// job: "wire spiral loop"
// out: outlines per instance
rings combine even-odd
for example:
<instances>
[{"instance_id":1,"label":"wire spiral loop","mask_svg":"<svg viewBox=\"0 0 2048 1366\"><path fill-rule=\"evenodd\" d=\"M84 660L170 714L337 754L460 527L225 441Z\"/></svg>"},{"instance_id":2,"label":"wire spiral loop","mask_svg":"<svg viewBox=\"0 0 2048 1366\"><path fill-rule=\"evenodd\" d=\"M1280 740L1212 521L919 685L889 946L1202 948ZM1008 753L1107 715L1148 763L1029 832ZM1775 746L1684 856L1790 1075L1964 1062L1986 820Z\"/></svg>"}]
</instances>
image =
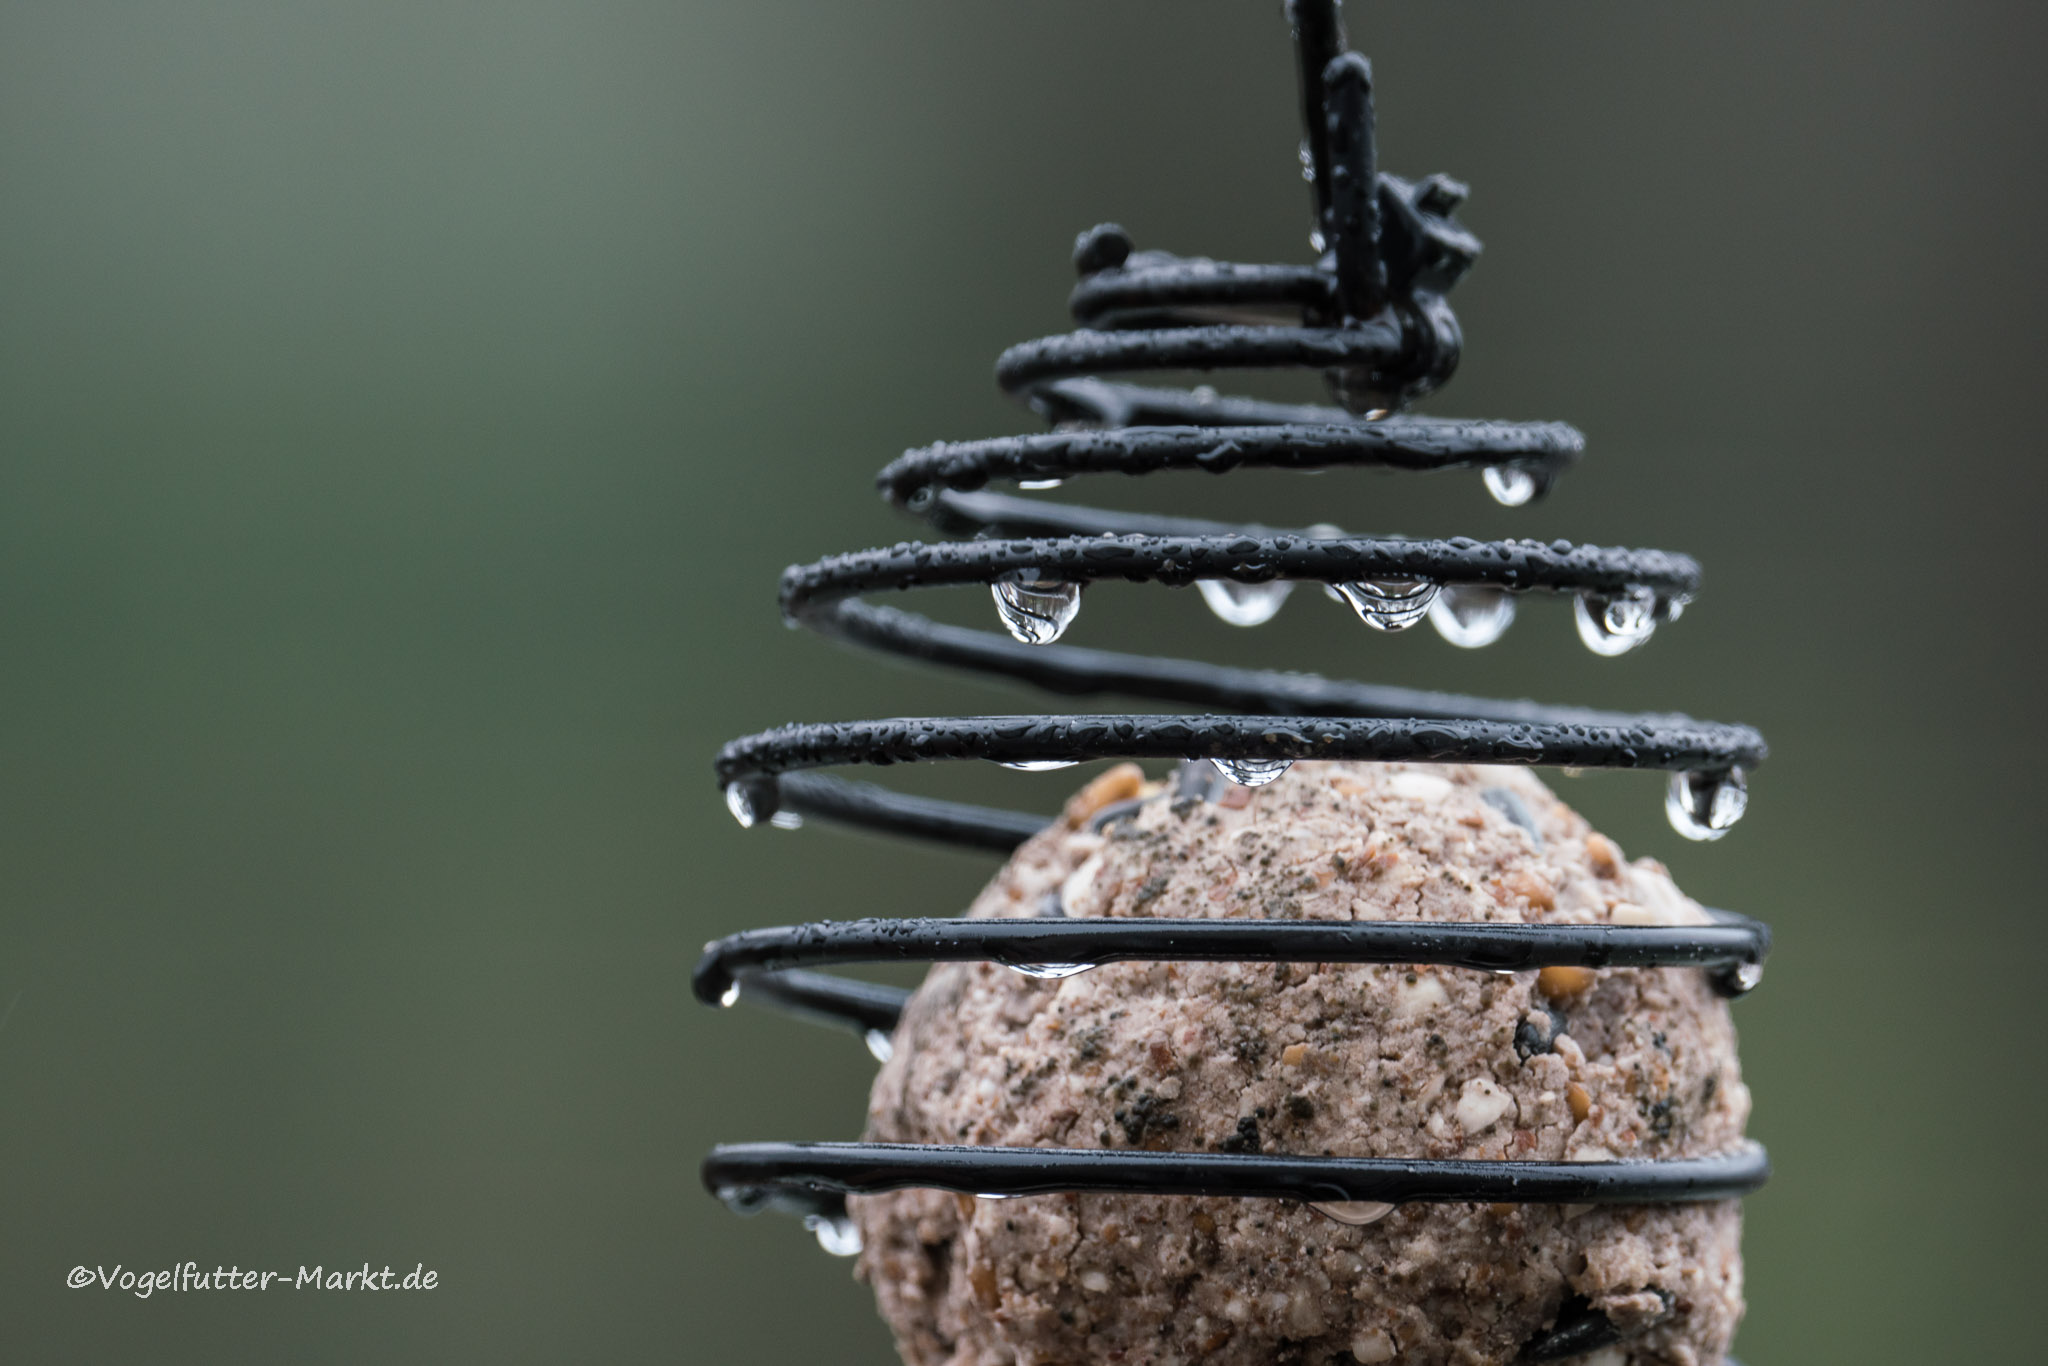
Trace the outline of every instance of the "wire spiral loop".
<instances>
[{"instance_id":1,"label":"wire spiral loop","mask_svg":"<svg viewBox=\"0 0 2048 1366\"><path fill-rule=\"evenodd\" d=\"M1292 4L1319 258L1311 265L1242 265L1140 250L1113 224L1080 235L1072 332L1014 345L996 363L1001 387L1055 425L1049 432L912 449L879 473L883 497L953 539L831 556L784 572L779 600L786 620L851 644L1073 695L1114 694L1202 708L1188 713L928 717L784 726L728 743L714 766L732 812L745 825L811 818L1005 852L1044 828L1044 817L916 797L812 772L822 767L976 759L1035 769L1104 758L1177 759L1183 795L1221 778L1257 786L1298 760L1337 759L1668 770L1667 812L1684 835L1718 839L1740 815L1765 743L1748 726L1464 696L1057 644L1090 583L1111 579L1197 587L1224 620L1244 626L1268 619L1295 584L1317 583L1378 630L1402 630L1427 618L1456 645L1485 645L1505 629L1524 595L1570 595L1582 640L1599 655L1622 654L1677 617L1699 587L1699 565L1679 553L1516 540L1378 538L1102 510L1018 496L1083 476L1253 469L1477 470L1502 504L1536 500L1581 456L1582 436L1564 423L1454 420L1400 412L1451 377L1463 339L1445 297L1480 247L1454 217L1466 188L1442 175L1410 182L1376 168L1370 65L1344 47L1333 0ZM1551 965L1700 967L1730 997L1755 986L1770 940L1762 923L1718 911L1713 925L1684 927L1088 919L860 921L749 931L709 945L692 985L708 1004L750 1000L856 1028L881 1052L908 993L813 971L846 962L986 960L1021 968L1136 960L1432 963L1502 971ZM1763 1184L1768 1162L1754 1144L1710 1158L1570 1164L863 1144L758 1144L717 1148L704 1165L704 1182L737 1208L789 1207L846 1250L845 1195L917 1186L1008 1196L1074 1190L1209 1194L1322 1201L1680 1201L1730 1198ZM1296 405L1131 382L1145 372L1276 368L1322 371L1337 405ZM989 585L1007 634L964 629L868 600L872 595L951 585ZM1563 1325L1533 1361L1599 1347L1598 1329Z\"/></svg>"}]
</instances>

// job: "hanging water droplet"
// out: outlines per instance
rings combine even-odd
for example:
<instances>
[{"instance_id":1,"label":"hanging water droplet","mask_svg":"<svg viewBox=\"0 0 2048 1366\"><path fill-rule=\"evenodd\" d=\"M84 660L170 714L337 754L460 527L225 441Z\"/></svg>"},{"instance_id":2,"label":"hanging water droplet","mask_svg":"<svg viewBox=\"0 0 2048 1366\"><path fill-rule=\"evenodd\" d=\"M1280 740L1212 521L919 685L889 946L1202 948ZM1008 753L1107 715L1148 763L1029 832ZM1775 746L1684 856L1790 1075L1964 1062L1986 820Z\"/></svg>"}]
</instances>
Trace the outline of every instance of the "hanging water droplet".
<instances>
[{"instance_id":1,"label":"hanging water droplet","mask_svg":"<svg viewBox=\"0 0 2048 1366\"><path fill-rule=\"evenodd\" d=\"M1650 589L1638 587L1611 594L1582 592L1575 597L1574 612L1579 635L1588 649L1601 656L1614 657L1640 646L1650 638L1655 626L1655 595Z\"/></svg>"},{"instance_id":2,"label":"hanging water droplet","mask_svg":"<svg viewBox=\"0 0 2048 1366\"><path fill-rule=\"evenodd\" d=\"M1313 182L1315 175L1313 153L1305 140L1298 146L1298 158L1302 177L1304 181Z\"/></svg>"},{"instance_id":3,"label":"hanging water droplet","mask_svg":"<svg viewBox=\"0 0 2048 1366\"><path fill-rule=\"evenodd\" d=\"M1023 772L1038 772L1059 770L1077 765L1080 760L1023 760L1019 761L998 761L1002 767Z\"/></svg>"},{"instance_id":4,"label":"hanging water droplet","mask_svg":"<svg viewBox=\"0 0 2048 1366\"><path fill-rule=\"evenodd\" d=\"M1746 962L1737 966L1732 974L1732 981L1737 990L1744 993L1754 990L1761 982L1764 970L1763 964L1758 962Z\"/></svg>"},{"instance_id":5,"label":"hanging water droplet","mask_svg":"<svg viewBox=\"0 0 2048 1366\"><path fill-rule=\"evenodd\" d=\"M1225 623L1242 627L1259 626L1272 619L1292 591L1294 584L1284 579L1254 584L1224 579L1201 579L1196 584L1207 606Z\"/></svg>"},{"instance_id":6,"label":"hanging water droplet","mask_svg":"<svg viewBox=\"0 0 2048 1366\"><path fill-rule=\"evenodd\" d=\"M865 1032L864 1041L869 1052L878 1062L886 1064L893 1057L893 1043L890 1034L880 1029L870 1029Z\"/></svg>"},{"instance_id":7,"label":"hanging water droplet","mask_svg":"<svg viewBox=\"0 0 2048 1366\"><path fill-rule=\"evenodd\" d=\"M1018 480L1017 486L1020 490L1035 491L1049 490L1060 487L1065 481L1063 477Z\"/></svg>"},{"instance_id":8,"label":"hanging water droplet","mask_svg":"<svg viewBox=\"0 0 2048 1366\"><path fill-rule=\"evenodd\" d=\"M1035 571L1023 571L1006 577L991 585L991 592L1002 621L1014 639L1026 644L1045 645L1058 640L1078 614L1082 584L1041 579Z\"/></svg>"},{"instance_id":9,"label":"hanging water droplet","mask_svg":"<svg viewBox=\"0 0 2048 1366\"><path fill-rule=\"evenodd\" d=\"M1747 800L1746 781L1741 769L1737 768L1720 774L1678 772L1672 774L1667 790L1666 811L1671 824L1682 835L1697 842L1721 839L1744 814Z\"/></svg>"},{"instance_id":10,"label":"hanging water droplet","mask_svg":"<svg viewBox=\"0 0 2048 1366\"><path fill-rule=\"evenodd\" d=\"M1318 229L1311 232L1309 236L1309 242L1313 250L1320 254L1326 250L1327 243L1324 234Z\"/></svg>"},{"instance_id":11,"label":"hanging water droplet","mask_svg":"<svg viewBox=\"0 0 2048 1366\"><path fill-rule=\"evenodd\" d=\"M753 804L744 784L734 781L723 786L723 794L728 810L743 828L751 828L757 823L757 817Z\"/></svg>"},{"instance_id":12,"label":"hanging water droplet","mask_svg":"<svg viewBox=\"0 0 2048 1366\"><path fill-rule=\"evenodd\" d=\"M1259 787L1275 781L1289 770L1293 761L1286 759L1268 760L1236 758L1212 758L1211 762L1218 771L1233 782L1246 787Z\"/></svg>"},{"instance_id":13,"label":"hanging water droplet","mask_svg":"<svg viewBox=\"0 0 2048 1366\"><path fill-rule=\"evenodd\" d=\"M1032 964L1010 964L1011 969L1025 976L1040 980L1061 980L1087 972L1100 965L1092 963L1036 963Z\"/></svg>"},{"instance_id":14,"label":"hanging water droplet","mask_svg":"<svg viewBox=\"0 0 2048 1366\"><path fill-rule=\"evenodd\" d=\"M1692 600L1691 595L1679 594L1668 597L1663 600L1664 619L1674 622L1680 619Z\"/></svg>"},{"instance_id":15,"label":"hanging water droplet","mask_svg":"<svg viewBox=\"0 0 2048 1366\"><path fill-rule=\"evenodd\" d=\"M1432 625L1447 642L1463 648L1480 648L1491 644L1499 638L1513 621L1516 613L1516 600L1507 590L1485 585L1446 585L1430 605L1429 616Z\"/></svg>"},{"instance_id":16,"label":"hanging water droplet","mask_svg":"<svg viewBox=\"0 0 2048 1366\"><path fill-rule=\"evenodd\" d=\"M975 1198L979 1200L999 1201L1022 1198L1015 1193L977 1192Z\"/></svg>"},{"instance_id":17,"label":"hanging water droplet","mask_svg":"<svg viewBox=\"0 0 2048 1366\"><path fill-rule=\"evenodd\" d=\"M796 811L786 810L779 810L770 817L769 823L775 828L786 830L794 830L802 828L804 823L802 815Z\"/></svg>"},{"instance_id":18,"label":"hanging water droplet","mask_svg":"<svg viewBox=\"0 0 2048 1366\"><path fill-rule=\"evenodd\" d=\"M813 1232L821 1248L830 1255L837 1257L850 1257L859 1255L863 1248L862 1238L858 1227L849 1217L817 1215L804 1216L804 1226Z\"/></svg>"},{"instance_id":19,"label":"hanging water droplet","mask_svg":"<svg viewBox=\"0 0 2048 1366\"><path fill-rule=\"evenodd\" d=\"M1523 506L1535 498L1542 486L1537 474L1526 468L1513 465L1489 465L1483 470L1483 480L1487 490L1497 503L1507 507Z\"/></svg>"},{"instance_id":20,"label":"hanging water droplet","mask_svg":"<svg viewBox=\"0 0 2048 1366\"><path fill-rule=\"evenodd\" d=\"M1439 591L1439 584L1429 580L1397 578L1351 582L1335 585L1337 591L1367 625L1378 630L1393 632L1407 629L1423 619Z\"/></svg>"},{"instance_id":21,"label":"hanging water droplet","mask_svg":"<svg viewBox=\"0 0 2048 1366\"><path fill-rule=\"evenodd\" d=\"M1340 1201L1336 1202L1311 1202L1309 1208L1339 1223L1351 1226L1366 1226L1378 1221L1397 1208L1393 1203L1373 1201Z\"/></svg>"},{"instance_id":22,"label":"hanging water droplet","mask_svg":"<svg viewBox=\"0 0 2048 1366\"><path fill-rule=\"evenodd\" d=\"M738 1002L741 992L740 984L735 980L721 992L718 1005L722 1008L730 1008Z\"/></svg>"}]
</instances>

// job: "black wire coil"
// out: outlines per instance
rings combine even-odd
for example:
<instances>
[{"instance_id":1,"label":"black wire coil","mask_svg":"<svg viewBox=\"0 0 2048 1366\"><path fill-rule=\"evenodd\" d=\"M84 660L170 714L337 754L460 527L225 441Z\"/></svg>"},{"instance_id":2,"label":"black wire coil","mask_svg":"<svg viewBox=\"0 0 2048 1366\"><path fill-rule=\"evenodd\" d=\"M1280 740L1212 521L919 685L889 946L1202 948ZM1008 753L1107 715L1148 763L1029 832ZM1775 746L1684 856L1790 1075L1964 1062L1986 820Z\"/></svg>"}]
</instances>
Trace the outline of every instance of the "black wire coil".
<instances>
[{"instance_id":1,"label":"black wire coil","mask_svg":"<svg viewBox=\"0 0 2048 1366\"><path fill-rule=\"evenodd\" d=\"M1209 791L1212 769L1257 784L1296 760L1351 759L1669 770L1672 823L1692 838L1719 838L1742 812L1745 774L1766 756L1762 737L1746 726L1470 697L1056 645L1087 583L1109 579L1193 585L1239 625L1269 615L1292 582L1320 583L1380 629L1403 629L1429 614L1455 642L1475 645L1504 628L1519 594L1572 593L1581 636L1598 654L1622 653L1677 616L1699 585L1699 566L1677 553L1532 542L1370 538L1104 511L987 491L992 481L1038 488L1085 475L1276 468L1480 469L1502 503L1538 498L1579 455L1583 438L1564 424L1461 421L1398 414L1453 373L1462 337L1443 295L1475 258L1479 243L1452 219L1465 188L1439 175L1413 184L1376 170L1369 64L1345 49L1334 0L1291 4L1321 256L1313 266L1239 265L1137 250L1114 224L1091 229L1076 242L1075 332L1013 346L996 365L1001 387L1057 425L1051 433L931 446L905 453L877 481L889 502L966 541L901 544L790 567L780 585L785 619L850 643L1076 695L1111 693L1213 709L1189 714L932 717L782 727L728 743L715 763L730 808L743 825L810 817L1005 853L1046 826L1044 817L903 795L809 771L828 766L975 759L1036 768L1104 758L1178 758L1181 793ZM706 1003L758 1002L859 1030L882 1055L909 993L811 970L850 962L983 960L1049 975L1118 960L1433 963L1494 971L1558 966L1699 966L1728 997L1754 987L1770 944L1764 924L1716 910L1713 925L1684 927L1040 918L834 922L744 932L708 945L692 985ZM1769 1168L1760 1146L1695 1159L1588 1163L1398 1160L934 1145L776 1143L720 1146L704 1162L703 1182L738 1210L781 1207L804 1216L835 1251L853 1246L843 1197L920 1185L989 1196L1104 1191L1341 1201L1651 1202L1729 1199L1761 1186ZM1341 407L1290 405L1102 378L1151 371L1303 367L1323 371ZM863 600L872 593L962 584L991 585L1010 635L959 628ZM1615 1339L1604 1319L1568 1318L1524 1354L1536 1361L1588 1351Z\"/></svg>"}]
</instances>

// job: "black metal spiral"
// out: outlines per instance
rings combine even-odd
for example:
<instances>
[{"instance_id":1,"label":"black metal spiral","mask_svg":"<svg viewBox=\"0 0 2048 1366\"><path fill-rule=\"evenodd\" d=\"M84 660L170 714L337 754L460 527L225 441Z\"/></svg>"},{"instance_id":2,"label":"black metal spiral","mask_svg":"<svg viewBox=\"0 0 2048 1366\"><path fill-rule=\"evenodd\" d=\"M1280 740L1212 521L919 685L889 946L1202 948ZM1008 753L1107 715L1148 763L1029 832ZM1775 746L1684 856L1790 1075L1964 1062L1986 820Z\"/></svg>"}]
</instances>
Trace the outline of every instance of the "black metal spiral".
<instances>
[{"instance_id":1,"label":"black metal spiral","mask_svg":"<svg viewBox=\"0 0 2048 1366\"><path fill-rule=\"evenodd\" d=\"M1399 630L1429 615L1458 643L1477 644L1504 627L1520 594L1572 594L1581 635L1598 654L1619 654L1677 615L1698 588L1699 566L1677 553L1534 542L1370 538L1098 510L986 491L992 481L1039 488L1085 475L1252 468L1480 469L1502 503L1537 498L1581 452L1582 437L1566 424L1447 420L1398 413L1452 375L1462 339L1444 294L1473 262L1479 243L1452 217L1466 190L1442 175L1412 183L1376 170L1370 65L1345 47L1334 0L1292 3L1320 258L1312 265L1239 265L1137 250L1114 224L1081 235L1071 308L1080 330L1011 347L997 362L999 384L1056 425L1052 432L910 450L878 476L885 498L961 541L901 544L790 567L780 585L785 619L850 643L1076 695L1114 693L1206 709L1188 714L937 717L787 726L731 742L716 758L717 778L742 825L807 817L1005 852L1045 827L1045 817L908 796L811 772L822 767L972 759L1039 767L1103 758L1179 758L1181 791L1201 793L1214 770L1254 784L1305 758L1666 769L1672 823L1692 838L1719 838L1742 812L1745 772L1766 756L1761 736L1745 726L1461 696L1057 645L1086 584L1108 578L1202 587L1214 606L1245 621L1275 608L1286 583L1319 583L1379 629ZM1756 984L1770 939L1761 922L1717 911L1714 925L1685 927L1096 919L856 921L746 931L708 945L692 986L706 1003L758 1002L856 1028L880 1051L909 993L812 970L851 962L983 960L1024 968L1137 960L1428 963L1504 971L1549 966L1698 966L1730 997ZM703 1164L705 1185L743 1211L775 1205L805 1215L828 1245L845 1235L844 1195L919 1186L1001 1196L1084 1190L1347 1201L1642 1202L1725 1199L1757 1188L1769 1174L1761 1147L1684 1160L1544 1163L838 1143L722 1145ZM1141 372L1305 367L1323 371L1340 407L1290 405L1104 379ZM864 600L881 592L964 584L991 585L1010 635L958 628ZM1544 1360L1602 1346L1599 1324L1563 1324L1528 1354Z\"/></svg>"}]
</instances>

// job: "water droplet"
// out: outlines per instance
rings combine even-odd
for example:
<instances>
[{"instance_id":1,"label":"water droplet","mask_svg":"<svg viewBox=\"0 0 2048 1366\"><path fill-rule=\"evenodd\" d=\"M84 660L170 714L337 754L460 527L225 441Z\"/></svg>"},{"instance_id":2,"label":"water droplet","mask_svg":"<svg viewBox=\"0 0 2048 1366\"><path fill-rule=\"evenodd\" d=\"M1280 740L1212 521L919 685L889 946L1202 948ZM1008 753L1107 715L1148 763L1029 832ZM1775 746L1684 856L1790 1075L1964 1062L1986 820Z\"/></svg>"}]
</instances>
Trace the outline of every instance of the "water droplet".
<instances>
[{"instance_id":1,"label":"water droplet","mask_svg":"<svg viewBox=\"0 0 2048 1366\"><path fill-rule=\"evenodd\" d=\"M1339 1223L1351 1226L1365 1226L1376 1222L1397 1208L1393 1203L1373 1201L1340 1201L1336 1202L1311 1202L1310 1208Z\"/></svg>"},{"instance_id":2,"label":"water droplet","mask_svg":"<svg viewBox=\"0 0 2048 1366\"><path fill-rule=\"evenodd\" d=\"M890 1034L880 1029L871 1029L865 1032L864 1040L868 1051L878 1062L886 1064L893 1057L893 1043Z\"/></svg>"},{"instance_id":3,"label":"water droplet","mask_svg":"<svg viewBox=\"0 0 2048 1366\"><path fill-rule=\"evenodd\" d=\"M1100 965L1092 963L1038 963L1006 965L1020 974L1039 980L1060 980L1076 976L1089 971Z\"/></svg>"},{"instance_id":4,"label":"water droplet","mask_svg":"<svg viewBox=\"0 0 2048 1366\"><path fill-rule=\"evenodd\" d=\"M977 1192L975 1198L979 1200L999 1201L1020 1198L1017 1194L1012 1193Z\"/></svg>"},{"instance_id":5,"label":"water droplet","mask_svg":"<svg viewBox=\"0 0 2048 1366\"><path fill-rule=\"evenodd\" d=\"M1315 176L1313 154L1308 144L1305 140L1298 146L1298 159L1302 176L1305 181L1313 182Z\"/></svg>"},{"instance_id":6,"label":"water droplet","mask_svg":"<svg viewBox=\"0 0 2048 1366\"><path fill-rule=\"evenodd\" d=\"M1666 813L1674 829L1687 838L1698 841L1709 841L1721 839L1744 814L1747 800L1746 779L1738 767L1721 774L1676 772L1672 774L1667 790Z\"/></svg>"},{"instance_id":7,"label":"water droplet","mask_svg":"<svg viewBox=\"0 0 2048 1366\"><path fill-rule=\"evenodd\" d=\"M1505 589L1483 585L1447 585L1430 605L1428 616L1433 626L1447 642L1463 648L1480 648L1495 642L1515 619L1516 605L1513 595Z\"/></svg>"},{"instance_id":8,"label":"water droplet","mask_svg":"<svg viewBox=\"0 0 2048 1366\"><path fill-rule=\"evenodd\" d=\"M1275 781L1289 770L1293 761L1286 759L1269 760L1234 758L1215 758L1210 761L1218 771L1233 782L1246 787L1259 787Z\"/></svg>"},{"instance_id":9,"label":"water droplet","mask_svg":"<svg viewBox=\"0 0 2048 1366\"><path fill-rule=\"evenodd\" d=\"M1378 630L1393 632L1407 629L1423 619L1439 591L1439 585L1430 580L1389 578L1351 582L1335 585L1337 591L1367 625Z\"/></svg>"},{"instance_id":10,"label":"water droplet","mask_svg":"<svg viewBox=\"0 0 2048 1366\"><path fill-rule=\"evenodd\" d=\"M1655 626L1655 594L1645 588L1630 588L1615 594L1583 592L1575 597L1574 613L1580 637L1588 649L1601 656L1614 657L1640 646L1650 638Z\"/></svg>"},{"instance_id":11,"label":"water droplet","mask_svg":"<svg viewBox=\"0 0 2048 1366\"><path fill-rule=\"evenodd\" d=\"M1483 470L1483 480L1487 490L1497 503L1509 507L1523 506L1533 500L1543 488L1543 482L1535 472L1523 467L1512 465L1490 465Z\"/></svg>"},{"instance_id":12,"label":"water droplet","mask_svg":"<svg viewBox=\"0 0 2048 1366\"><path fill-rule=\"evenodd\" d=\"M1019 761L999 761L1000 766L1017 771L1028 772L1054 771L1078 765L1079 760L1023 760Z\"/></svg>"},{"instance_id":13,"label":"water droplet","mask_svg":"<svg viewBox=\"0 0 2048 1366\"><path fill-rule=\"evenodd\" d=\"M802 815L796 811L784 810L779 810L770 817L770 824L775 828L786 830L794 830L802 828L804 823Z\"/></svg>"},{"instance_id":14,"label":"water droplet","mask_svg":"<svg viewBox=\"0 0 2048 1366\"><path fill-rule=\"evenodd\" d=\"M724 1008L729 1008L736 1004L740 998L741 988L738 982L734 981L725 988L719 998L719 1007Z\"/></svg>"},{"instance_id":15,"label":"water droplet","mask_svg":"<svg viewBox=\"0 0 2048 1366\"><path fill-rule=\"evenodd\" d=\"M723 794L728 810L743 828L751 828L757 823L757 817L753 804L743 783L734 782L724 785Z\"/></svg>"},{"instance_id":16,"label":"water droplet","mask_svg":"<svg viewBox=\"0 0 2048 1366\"><path fill-rule=\"evenodd\" d=\"M1064 477L1019 480L1017 486L1020 490L1035 491L1049 490L1060 487L1064 482Z\"/></svg>"},{"instance_id":17,"label":"water droplet","mask_svg":"<svg viewBox=\"0 0 2048 1366\"><path fill-rule=\"evenodd\" d=\"M821 1248L830 1255L837 1257L850 1257L859 1255L863 1248L862 1238L858 1227L849 1217L817 1215L805 1215L804 1226L813 1232Z\"/></svg>"},{"instance_id":18,"label":"water droplet","mask_svg":"<svg viewBox=\"0 0 2048 1366\"><path fill-rule=\"evenodd\" d=\"M1674 622L1680 619L1692 600L1690 595L1679 594L1668 597L1663 600L1663 609L1666 620Z\"/></svg>"},{"instance_id":19,"label":"water droplet","mask_svg":"<svg viewBox=\"0 0 2048 1366\"><path fill-rule=\"evenodd\" d=\"M1003 623L1015 640L1026 644L1043 645L1057 641L1077 616L1082 584L1041 579L1033 570L1010 575L991 585L991 592Z\"/></svg>"},{"instance_id":20,"label":"water droplet","mask_svg":"<svg viewBox=\"0 0 2048 1366\"><path fill-rule=\"evenodd\" d=\"M1324 234L1319 230L1312 230L1309 236L1309 242L1313 250L1319 254L1326 250L1327 244Z\"/></svg>"},{"instance_id":21,"label":"water droplet","mask_svg":"<svg viewBox=\"0 0 2048 1366\"><path fill-rule=\"evenodd\" d=\"M1209 608L1225 623L1242 627L1259 626L1272 619L1292 591L1294 584L1284 579L1255 584L1243 583L1234 580L1204 579L1197 581L1197 586Z\"/></svg>"},{"instance_id":22,"label":"water droplet","mask_svg":"<svg viewBox=\"0 0 2048 1366\"><path fill-rule=\"evenodd\" d=\"M768 1208L773 1200L773 1193L765 1187L756 1186L723 1185L716 1189L716 1197L734 1213L745 1216L757 1214Z\"/></svg>"},{"instance_id":23,"label":"water droplet","mask_svg":"<svg viewBox=\"0 0 2048 1366\"><path fill-rule=\"evenodd\" d=\"M1740 991L1745 993L1754 990L1761 982L1764 970L1763 964L1758 962L1746 962L1737 966L1732 974L1733 985Z\"/></svg>"}]
</instances>

